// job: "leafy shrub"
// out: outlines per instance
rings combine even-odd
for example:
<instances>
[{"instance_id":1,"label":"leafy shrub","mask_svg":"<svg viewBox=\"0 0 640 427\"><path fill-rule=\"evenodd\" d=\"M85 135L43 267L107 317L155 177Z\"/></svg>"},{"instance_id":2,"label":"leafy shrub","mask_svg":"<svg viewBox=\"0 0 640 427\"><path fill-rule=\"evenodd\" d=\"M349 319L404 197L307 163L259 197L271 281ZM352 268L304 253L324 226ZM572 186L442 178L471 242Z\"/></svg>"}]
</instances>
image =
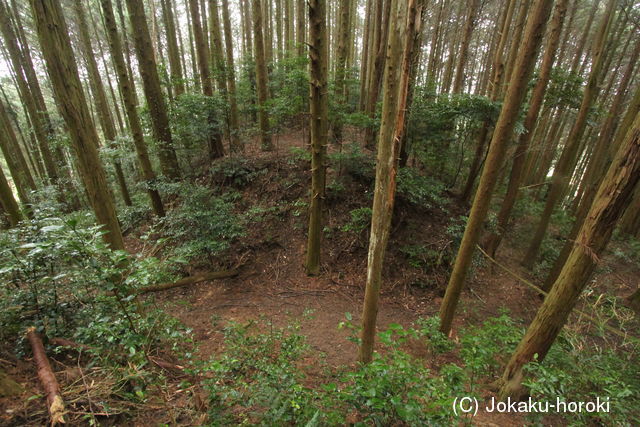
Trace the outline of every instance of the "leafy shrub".
<instances>
[{"instance_id":1,"label":"leafy shrub","mask_svg":"<svg viewBox=\"0 0 640 427\"><path fill-rule=\"evenodd\" d=\"M204 258L209 261L229 247L230 243L243 235L244 231L239 217L233 213L233 203L223 196L214 197L209 189L201 185L184 183L166 184L164 190L170 194L181 197L181 204L167 213L165 217L160 220L157 229L161 235L176 245L174 251L175 255L186 260Z\"/></svg>"},{"instance_id":2,"label":"leafy shrub","mask_svg":"<svg viewBox=\"0 0 640 427\"><path fill-rule=\"evenodd\" d=\"M229 184L237 188L242 188L249 184L259 173L258 169L248 159L241 157L226 157L216 162L210 169L210 171L215 181L221 183L221 185Z\"/></svg>"},{"instance_id":3,"label":"leafy shrub","mask_svg":"<svg viewBox=\"0 0 640 427\"><path fill-rule=\"evenodd\" d=\"M359 235L370 227L372 216L372 208L360 208L350 211L351 220L346 224L341 227L341 231L346 232L350 232L354 234Z\"/></svg>"},{"instance_id":4,"label":"leafy shrub","mask_svg":"<svg viewBox=\"0 0 640 427\"><path fill-rule=\"evenodd\" d=\"M146 363L145 354L160 346L166 345L178 349L177 344L189 339L183 328L163 313L148 310L133 297L136 288L174 277L166 266L154 258L142 260L131 257L126 252L109 250L102 238L103 229L91 224L91 215L76 215L65 218L53 217L34 220L0 235L2 246L0 253L0 277L4 285L0 289L0 334L6 340L21 335L25 328L33 325L44 335L50 337L64 337L89 346L90 352L99 357L107 364Z\"/></svg>"},{"instance_id":5,"label":"leafy shrub","mask_svg":"<svg viewBox=\"0 0 640 427\"><path fill-rule=\"evenodd\" d=\"M342 144L342 151L329 154L328 157L330 165L341 174L347 174L366 183L371 183L375 177L375 163L373 158L362 151L357 143Z\"/></svg>"},{"instance_id":6,"label":"leafy shrub","mask_svg":"<svg viewBox=\"0 0 640 427\"><path fill-rule=\"evenodd\" d=\"M442 207L446 205L448 201L442 194L446 188L443 183L435 179L421 175L418 171L412 168L401 168L398 173L397 186L398 195L412 204L426 208L432 208L436 206Z\"/></svg>"},{"instance_id":7,"label":"leafy shrub","mask_svg":"<svg viewBox=\"0 0 640 427\"><path fill-rule=\"evenodd\" d=\"M192 152L196 153L207 147L207 142L214 131L222 133L225 120L225 113L226 109L225 102L220 96L216 95L211 97L195 93L184 93L177 97L174 102L171 111L171 125L173 134L178 147L188 152Z\"/></svg>"}]
</instances>

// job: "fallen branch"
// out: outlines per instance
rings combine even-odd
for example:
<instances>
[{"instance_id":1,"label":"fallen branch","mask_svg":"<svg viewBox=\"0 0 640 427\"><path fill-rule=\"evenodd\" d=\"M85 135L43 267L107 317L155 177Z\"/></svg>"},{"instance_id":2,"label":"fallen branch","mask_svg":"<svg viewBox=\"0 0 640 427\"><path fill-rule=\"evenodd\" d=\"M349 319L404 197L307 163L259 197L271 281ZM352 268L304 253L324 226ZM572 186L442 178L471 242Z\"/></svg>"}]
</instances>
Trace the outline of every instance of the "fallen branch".
<instances>
[{"instance_id":1,"label":"fallen branch","mask_svg":"<svg viewBox=\"0 0 640 427\"><path fill-rule=\"evenodd\" d=\"M233 269L231 270L226 270L214 272L210 272L186 277L175 282L166 283L148 286L137 290L137 294L143 294L152 292L156 292L189 285L205 281L233 277L239 274L239 269Z\"/></svg>"},{"instance_id":2,"label":"fallen branch","mask_svg":"<svg viewBox=\"0 0 640 427\"><path fill-rule=\"evenodd\" d=\"M47 398L48 408L51 420L51 425L61 424L65 423L64 416L65 411L64 402L61 397L60 388L45 352L43 344L34 327L29 327L26 334L32 348L34 360L38 370L38 375L43 387Z\"/></svg>"}]
</instances>

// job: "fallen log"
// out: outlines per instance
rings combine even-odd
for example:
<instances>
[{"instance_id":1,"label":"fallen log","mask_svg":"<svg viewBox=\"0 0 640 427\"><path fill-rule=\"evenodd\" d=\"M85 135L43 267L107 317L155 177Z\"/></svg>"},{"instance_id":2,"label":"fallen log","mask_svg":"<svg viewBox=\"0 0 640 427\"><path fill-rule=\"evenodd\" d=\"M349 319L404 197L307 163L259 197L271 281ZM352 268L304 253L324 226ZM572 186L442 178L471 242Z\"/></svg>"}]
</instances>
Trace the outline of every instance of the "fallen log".
<instances>
[{"instance_id":1,"label":"fallen log","mask_svg":"<svg viewBox=\"0 0 640 427\"><path fill-rule=\"evenodd\" d=\"M45 352L44 346L41 339L37 333L34 327L29 327L26 334L31 345L34 359L38 370L38 376L45 392L47 398L48 408L52 426L65 423L64 416L65 411L64 402L61 396L60 388Z\"/></svg>"},{"instance_id":2,"label":"fallen log","mask_svg":"<svg viewBox=\"0 0 640 427\"><path fill-rule=\"evenodd\" d=\"M209 272L183 278L175 282L164 283L145 287L138 289L136 293L138 294L142 294L161 291L165 290L189 285L205 281L233 277L239 274L239 269L232 269L230 270L226 270L213 272Z\"/></svg>"}]
</instances>

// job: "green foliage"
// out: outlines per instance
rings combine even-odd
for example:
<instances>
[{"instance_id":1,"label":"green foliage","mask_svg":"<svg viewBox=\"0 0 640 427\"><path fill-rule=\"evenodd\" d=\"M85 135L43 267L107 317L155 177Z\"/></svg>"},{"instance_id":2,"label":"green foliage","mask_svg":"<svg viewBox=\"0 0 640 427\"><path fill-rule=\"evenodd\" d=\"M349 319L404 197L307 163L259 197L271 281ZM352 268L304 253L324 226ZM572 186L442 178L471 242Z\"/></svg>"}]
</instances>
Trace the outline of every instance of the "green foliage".
<instances>
[{"instance_id":1,"label":"green foliage","mask_svg":"<svg viewBox=\"0 0 640 427\"><path fill-rule=\"evenodd\" d=\"M398 173L397 184L397 192L400 197L417 206L429 209L436 207L443 209L449 200L442 195L445 189L444 184L434 178L421 175L416 169L404 167L400 169Z\"/></svg>"},{"instance_id":2,"label":"green foliage","mask_svg":"<svg viewBox=\"0 0 640 427\"><path fill-rule=\"evenodd\" d=\"M332 153L328 155L329 163L333 169L339 171L340 174L347 174L366 183L372 183L375 177L375 163L373 158L369 155L363 152L357 143L351 143L341 145L341 151Z\"/></svg>"},{"instance_id":3,"label":"green foliage","mask_svg":"<svg viewBox=\"0 0 640 427\"><path fill-rule=\"evenodd\" d=\"M487 319L482 325L468 327L460 335L460 355L473 382L480 378L487 377L492 378L499 374L499 370L505 363L522 336L522 329L504 312L500 317Z\"/></svg>"},{"instance_id":4,"label":"green foliage","mask_svg":"<svg viewBox=\"0 0 640 427\"><path fill-rule=\"evenodd\" d=\"M582 88L583 80L578 74L571 74L566 70L558 67L554 67L551 72L549 83L545 95L545 105L548 107L556 107L577 109L580 105L582 97Z\"/></svg>"},{"instance_id":5,"label":"green foliage","mask_svg":"<svg viewBox=\"0 0 640 427\"><path fill-rule=\"evenodd\" d=\"M206 383L211 403L210 416L219 424L290 425L342 425L353 422L352 417L359 419L355 425L392 425L400 423L409 425L448 424L454 419L451 404L454 396L463 390L464 371L452 365L445 365L439 375L434 375L418 360L399 349L408 339L420 337L420 332L395 324L380 333L380 342L390 350L383 355L377 354L372 363L358 367L355 371L329 373L332 382L309 386L305 366L314 367L313 363L300 364L312 356L304 339L299 333L299 324L280 329L268 324L269 332L254 331L253 324L243 325L231 322L225 329L225 352L209 361L204 368L204 374L214 378Z\"/></svg>"},{"instance_id":6,"label":"green foliage","mask_svg":"<svg viewBox=\"0 0 640 427\"><path fill-rule=\"evenodd\" d=\"M559 339L543 362L535 361L525 366L528 375L524 383L529 389L533 400L555 402L557 397L573 402L594 402L598 399L610 402L610 411L594 413L583 412L571 414L567 419L569 425L576 426L599 425L638 425L640 421L640 378L637 374L640 352L638 344L628 343L623 350L606 349L587 344L583 337L568 337L571 339ZM539 420L539 414L530 414L534 420Z\"/></svg>"},{"instance_id":7,"label":"green foliage","mask_svg":"<svg viewBox=\"0 0 640 427\"><path fill-rule=\"evenodd\" d=\"M226 185L230 185L237 188L243 188L256 178L259 174L266 170L259 170L249 159L242 157L226 157L219 160L210 168L210 172L216 182L220 183L222 186Z\"/></svg>"},{"instance_id":8,"label":"green foliage","mask_svg":"<svg viewBox=\"0 0 640 427\"><path fill-rule=\"evenodd\" d=\"M277 65L271 74L269 82L270 86L270 90L273 95L269 100L267 107L269 111L271 121L270 125L272 129L277 131L288 125L292 125L292 120L301 114L306 112L309 94L309 79L307 67L308 61L307 56L297 57L287 57Z\"/></svg>"},{"instance_id":9,"label":"green foliage","mask_svg":"<svg viewBox=\"0 0 640 427\"><path fill-rule=\"evenodd\" d=\"M400 250L407 258L411 267L429 270L435 267L441 266L445 261L445 251L441 251L422 244L417 244L415 245L407 245L400 248Z\"/></svg>"},{"instance_id":10,"label":"green foliage","mask_svg":"<svg viewBox=\"0 0 640 427\"><path fill-rule=\"evenodd\" d=\"M182 150L196 154L207 148L207 142L214 131L222 133L224 129L226 105L224 99L218 95L211 97L195 93L184 93L176 98L172 106L170 120L175 141Z\"/></svg>"},{"instance_id":11,"label":"green foliage","mask_svg":"<svg viewBox=\"0 0 640 427\"><path fill-rule=\"evenodd\" d=\"M166 314L148 309L134 299L134 290L163 279L169 280L174 277L165 264L154 258L140 259L131 257L124 252L110 250L103 241L101 228L91 224L91 216L77 214L66 218L54 217L35 219L0 235L2 246L0 253L0 275L3 285L0 289L0 333L3 341L21 335L26 327L33 325L44 335L51 337L58 336L71 339L88 346L89 351L108 365L133 363L141 366L146 364L146 355L155 348L168 346L178 350L180 344L189 343L188 333Z\"/></svg>"},{"instance_id":12,"label":"green foliage","mask_svg":"<svg viewBox=\"0 0 640 427\"><path fill-rule=\"evenodd\" d=\"M234 205L229 199L236 198L232 193L230 197L214 197L210 189L200 185L182 182L165 184L163 188L164 192L181 198L180 205L168 212L166 216L159 221L153 232L157 231L175 245L174 253L177 257L185 260L205 258L209 262L213 261L213 257L222 253L236 239L242 236L244 232L240 217L233 212Z\"/></svg>"},{"instance_id":13,"label":"green foliage","mask_svg":"<svg viewBox=\"0 0 640 427\"><path fill-rule=\"evenodd\" d=\"M367 207L363 208L358 208L350 211L351 220L339 229L344 232L350 232L359 235L364 231L368 229L371 223L372 213L372 209Z\"/></svg>"}]
</instances>

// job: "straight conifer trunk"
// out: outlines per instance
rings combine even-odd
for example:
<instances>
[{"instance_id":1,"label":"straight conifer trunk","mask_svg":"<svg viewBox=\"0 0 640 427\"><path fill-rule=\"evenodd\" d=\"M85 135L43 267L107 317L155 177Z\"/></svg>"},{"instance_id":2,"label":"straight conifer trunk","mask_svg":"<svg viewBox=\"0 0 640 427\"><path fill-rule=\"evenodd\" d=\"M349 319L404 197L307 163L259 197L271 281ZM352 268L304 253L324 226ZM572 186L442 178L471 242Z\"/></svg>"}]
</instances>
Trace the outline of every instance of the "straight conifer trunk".
<instances>
[{"instance_id":1,"label":"straight conifer trunk","mask_svg":"<svg viewBox=\"0 0 640 427\"><path fill-rule=\"evenodd\" d=\"M501 399L511 398L520 398L522 394L523 367L537 355L539 362L544 359L577 302L582 291L588 282L599 258L609 241L618 220L631 201L634 191L640 181L640 114L637 114L631 127L625 136L624 141L605 177L577 237L572 250L563 268L507 365L501 380L502 386L499 395Z\"/></svg>"},{"instance_id":2,"label":"straight conifer trunk","mask_svg":"<svg viewBox=\"0 0 640 427\"><path fill-rule=\"evenodd\" d=\"M132 81L130 81L123 54L123 50L111 2L111 0L100 0L101 7L103 12L107 36L109 41L109 46L113 63L118 74L118 85L124 101L124 106L127 116L132 137L138 160L154 212L157 216L162 217L165 215L164 207L159 193L155 187L156 174L153 170L137 110L137 102L135 94L135 89Z\"/></svg>"},{"instance_id":3,"label":"straight conifer trunk","mask_svg":"<svg viewBox=\"0 0 640 427\"><path fill-rule=\"evenodd\" d=\"M311 191L306 262L306 271L308 275L318 275L320 271L320 258L322 234L322 212L325 193L325 185L326 167L325 160L328 135L328 106L327 61L326 0L308 0L309 14L309 48L310 70L310 122L311 152Z\"/></svg>"},{"instance_id":4,"label":"straight conifer trunk","mask_svg":"<svg viewBox=\"0 0 640 427\"><path fill-rule=\"evenodd\" d=\"M482 228L487 215L492 195L496 185L504 159L518 116L534 66L540 45L553 4L553 0L536 0L532 11L528 19L524 38L520 48L520 52L496 126L490 145L486 161L460 246L440 310L440 330L447 335L451 330L453 319L457 305Z\"/></svg>"},{"instance_id":5,"label":"straight conifer trunk","mask_svg":"<svg viewBox=\"0 0 640 427\"><path fill-rule=\"evenodd\" d=\"M229 113L230 133L230 150L237 153L243 151L244 147L240 140L239 129L239 115L237 102L235 78L235 71L231 23L229 13L228 0L222 0L222 12L225 38L226 56L227 63L225 68L226 73L229 101L230 109Z\"/></svg>"},{"instance_id":6,"label":"straight conifer trunk","mask_svg":"<svg viewBox=\"0 0 640 427\"><path fill-rule=\"evenodd\" d=\"M413 44L413 36L419 18L415 0L390 0L389 38L386 44L386 62L383 81L383 100L381 122L377 152L376 175L368 256L366 286L362 316L361 342L358 359L362 363L368 363L372 360L375 338L378 303L382 278L382 271L389 234L394 203L400 143L404 128L404 119L410 66L411 48Z\"/></svg>"},{"instance_id":7,"label":"straight conifer trunk","mask_svg":"<svg viewBox=\"0 0 640 427\"><path fill-rule=\"evenodd\" d=\"M80 174L85 186L86 192L99 224L104 225L106 233L102 236L113 250L123 250L124 246L113 199L108 186L104 170L99 158L95 142L98 140L97 133L91 119L80 81L66 23L58 0L31 0L31 6L38 36L56 100L61 113L68 127Z\"/></svg>"},{"instance_id":8,"label":"straight conifer trunk","mask_svg":"<svg viewBox=\"0 0 640 427\"><path fill-rule=\"evenodd\" d=\"M253 6L252 10L254 39L256 80L257 100L259 117L260 137L261 147L263 151L270 151L274 149L270 132L269 119L269 114L266 104L268 96L268 77L265 56L263 30L263 20L261 10L261 0L252 0ZM289 38L285 36L285 41L288 47Z\"/></svg>"},{"instance_id":9,"label":"straight conifer trunk","mask_svg":"<svg viewBox=\"0 0 640 427\"><path fill-rule=\"evenodd\" d=\"M532 269L537 259L539 250L549 225L553 211L564 194L566 190L574 168L580 148L587 122L587 117L593 103L599 91L599 81L603 63L604 51L609 30L614 14L614 10L617 0L610 0L602 20L598 33L593 45L593 62L587 84L585 88L580 108L575 121L567 139L561 156L554 168L551 186L541 217L522 263L525 267Z\"/></svg>"},{"instance_id":10,"label":"straight conifer trunk","mask_svg":"<svg viewBox=\"0 0 640 427\"><path fill-rule=\"evenodd\" d=\"M180 175L177 157L174 149L165 100L162 93L150 35L142 1L138 0L126 0L131 26L134 30L133 39L145 96L150 113L154 139L158 142L160 163L163 174L172 179L178 179Z\"/></svg>"}]
</instances>

